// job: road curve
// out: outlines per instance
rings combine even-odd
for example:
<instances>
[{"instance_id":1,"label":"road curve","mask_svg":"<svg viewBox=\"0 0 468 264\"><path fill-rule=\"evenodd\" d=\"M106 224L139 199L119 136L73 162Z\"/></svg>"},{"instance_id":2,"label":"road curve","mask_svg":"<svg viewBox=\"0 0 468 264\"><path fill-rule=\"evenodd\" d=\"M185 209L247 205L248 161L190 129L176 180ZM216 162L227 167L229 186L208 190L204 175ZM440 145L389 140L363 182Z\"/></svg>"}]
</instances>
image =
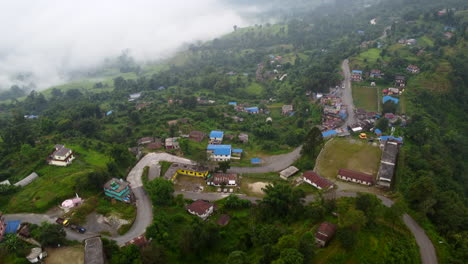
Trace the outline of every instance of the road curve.
<instances>
[{"instance_id":1,"label":"road curve","mask_svg":"<svg viewBox=\"0 0 468 264\"><path fill-rule=\"evenodd\" d=\"M262 166L258 167L232 167L227 171L230 173L262 173L275 172L280 171L288 167L293 163L299 158L300 158L300 154L302 147L301 145L291 152L284 154L277 155L271 156L266 159L266 164Z\"/></svg>"}]
</instances>

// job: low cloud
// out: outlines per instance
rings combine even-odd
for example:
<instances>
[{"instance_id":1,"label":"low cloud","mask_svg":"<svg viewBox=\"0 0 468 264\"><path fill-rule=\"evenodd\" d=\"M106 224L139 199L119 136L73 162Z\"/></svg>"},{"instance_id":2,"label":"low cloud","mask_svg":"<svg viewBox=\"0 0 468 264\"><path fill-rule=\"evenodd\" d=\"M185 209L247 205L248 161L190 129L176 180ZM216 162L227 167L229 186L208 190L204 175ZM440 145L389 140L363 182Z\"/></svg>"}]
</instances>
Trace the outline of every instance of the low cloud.
<instances>
[{"instance_id":1,"label":"low cloud","mask_svg":"<svg viewBox=\"0 0 468 264\"><path fill-rule=\"evenodd\" d=\"M201 40L208 40L231 31L234 25L244 26L249 23L242 18L239 10L234 10L220 0L198 0L194 1L180 0L163 1L159 0L101 0L97 1L89 0L74 1L52 0L31 0L27 1L1 1L0 6L0 33L2 37L0 44L0 88L5 89L18 82L18 74L30 74L26 81L33 80L40 90L66 81L68 72L95 67L105 59L118 56L124 49L130 49L133 57L139 62L157 60L174 53L181 44Z\"/></svg>"}]
</instances>

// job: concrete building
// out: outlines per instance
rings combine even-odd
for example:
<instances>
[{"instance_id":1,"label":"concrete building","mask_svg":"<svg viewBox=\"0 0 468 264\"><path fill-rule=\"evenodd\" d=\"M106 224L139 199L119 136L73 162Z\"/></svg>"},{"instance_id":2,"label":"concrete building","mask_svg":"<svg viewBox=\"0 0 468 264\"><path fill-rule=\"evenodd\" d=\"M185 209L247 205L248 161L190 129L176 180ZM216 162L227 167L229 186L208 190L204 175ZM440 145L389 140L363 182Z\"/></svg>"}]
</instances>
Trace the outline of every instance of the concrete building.
<instances>
[{"instance_id":1,"label":"concrete building","mask_svg":"<svg viewBox=\"0 0 468 264\"><path fill-rule=\"evenodd\" d=\"M103 249L103 244L101 239L98 235L98 237L95 237L89 238L84 241L85 245L84 264L104 264L105 262L104 254Z\"/></svg>"},{"instance_id":2,"label":"concrete building","mask_svg":"<svg viewBox=\"0 0 468 264\"><path fill-rule=\"evenodd\" d=\"M121 179L119 179L113 178L104 185L104 191L105 195L115 199L121 201L128 203L132 202L130 183Z\"/></svg>"},{"instance_id":3,"label":"concrete building","mask_svg":"<svg viewBox=\"0 0 468 264\"><path fill-rule=\"evenodd\" d=\"M204 220L206 220L214 211L214 204L201 200L197 200L191 204L186 207L186 208L189 213L197 216Z\"/></svg>"},{"instance_id":4,"label":"concrete building","mask_svg":"<svg viewBox=\"0 0 468 264\"><path fill-rule=\"evenodd\" d=\"M55 146L54 151L48 156L47 161L49 165L62 166L66 166L70 165L75 158L71 149L67 148L63 145L58 144L56 145Z\"/></svg>"},{"instance_id":5,"label":"concrete building","mask_svg":"<svg viewBox=\"0 0 468 264\"><path fill-rule=\"evenodd\" d=\"M395 172L396 163L399 150L399 146L397 142L391 141L386 141L382 155L379 169L377 177L377 185L387 188L391 187L391 186Z\"/></svg>"}]
</instances>

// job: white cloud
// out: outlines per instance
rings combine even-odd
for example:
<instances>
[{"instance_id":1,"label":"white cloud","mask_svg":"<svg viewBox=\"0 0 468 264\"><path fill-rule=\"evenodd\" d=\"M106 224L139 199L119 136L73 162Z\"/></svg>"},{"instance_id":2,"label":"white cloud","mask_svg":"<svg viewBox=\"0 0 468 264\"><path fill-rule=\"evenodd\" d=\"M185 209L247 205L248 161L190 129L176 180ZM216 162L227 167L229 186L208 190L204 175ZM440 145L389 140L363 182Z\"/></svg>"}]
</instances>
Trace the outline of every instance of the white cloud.
<instances>
[{"instance_id":1,"label":"white cloud","mask_svg":"<svg viewBox=\"0 0 468 264\"><path fill-rule=\"evenodd\" d=\"M96 66L105 58L117 56L125 49L129 48L133 57L140 61L155 60L172 54L183 43L211 39L232 30L233 25L247 25L236 10L231 9L219 0L101 0L82 0L78 1L66 0L27 0L22 1L0 1L0 33L2 37L0 44L0 87L6 88L12 84L11 77L20 72L32 72L38 88L44 88L64 81L63 77L70 71Z\"/></svg>"}]
</instances>

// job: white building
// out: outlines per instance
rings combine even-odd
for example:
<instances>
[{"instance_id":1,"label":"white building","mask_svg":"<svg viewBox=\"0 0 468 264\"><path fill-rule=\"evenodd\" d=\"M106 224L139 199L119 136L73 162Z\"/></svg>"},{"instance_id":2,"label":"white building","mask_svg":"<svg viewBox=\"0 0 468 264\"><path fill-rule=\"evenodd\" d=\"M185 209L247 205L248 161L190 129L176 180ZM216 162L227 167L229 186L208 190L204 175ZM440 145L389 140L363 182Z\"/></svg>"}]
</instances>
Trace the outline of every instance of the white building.
<instances>
[{"instance_id":1,"label":"white building","mask_svg":"<svg viewBox=\"0 0 468 264\"><path fill-rule=\"evenodd\" d=\"M63 145L61 145L57 144L53 153L49 156L47 160L49 165L62 166L66 166L70 165L75 158L71 149L67 148Z\"/></svg>"}]
</instances>

